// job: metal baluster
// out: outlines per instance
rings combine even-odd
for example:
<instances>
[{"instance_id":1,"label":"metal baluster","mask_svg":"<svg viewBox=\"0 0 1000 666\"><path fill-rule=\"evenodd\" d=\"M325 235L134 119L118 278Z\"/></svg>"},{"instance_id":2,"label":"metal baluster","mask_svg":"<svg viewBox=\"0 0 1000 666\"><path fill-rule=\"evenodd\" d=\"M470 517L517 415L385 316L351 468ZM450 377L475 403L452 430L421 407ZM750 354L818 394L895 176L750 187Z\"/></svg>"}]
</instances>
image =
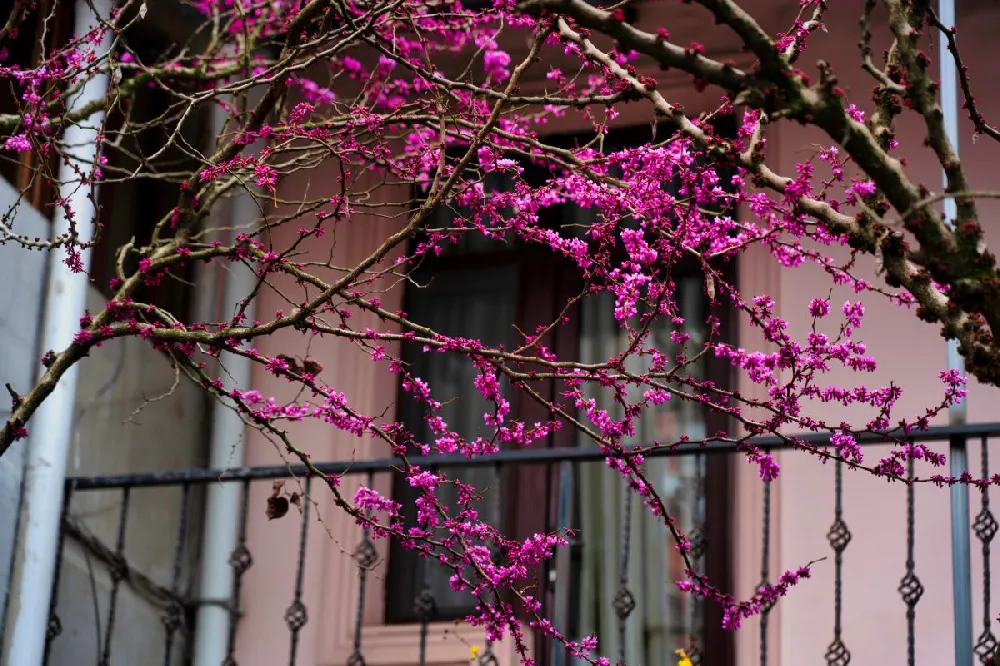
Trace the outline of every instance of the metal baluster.
<instances>
[{"instance_id":1,"label":"metal baluster","mask_svg":"<svg viewBox=\"0 0 1000 666\"><path fill-rule=\"evenodd\" d=\"M414 608L420 624L419 643L419 666L426 666L426 652L429 627L429 623L436 613L436 602L430 588L428 574L431 559L429 555L422 561L423 573L423 584L420 593L415 597ZM436 468L430 467L431 474L437 474Z\"/></svg>"},{"instance_id":2,"label":"metal baluster","mask_svg":"<svg viewBox=\"0 0 1000 666\"><path fill-rule=\"evenodd\" d=\"M770 557L771 535L771 481L764 481L763 495L761 561L761 581L759 587L764 587L770 584ZM762 608L760 616L760 634L759 638L760 644L760 665L765 666L767 662L767 637L768 621L774 602L767 602Z\"/></svg>"},{"instance_id":3,"label":"metal baluster","mask_svg":"<svg viewBox=\"0 0 1000 666\"><path fill-rule=\"evenodd\" d=\"M362 539L352 555L358 565L359 587L354 632L353 651L347 662L348 666L365 666L365 661L362 655L362 635L367 575L377 558L377 553L373 543L370 538L370 530L366 525L363 529ZM369 487L373 487L373 473L368 473L367 482Z\"/></svg>"},{"instance_id":4,"label":"metal baluster","mask_svg":"<svg viewBox=\"0 0 1000 666\"><path fill-rule=\"evenodd\" d=\"M557 576L555 583L553 622L554 629L566 638L573 635L574 620L572 616L576 605L572 604L571 596L576 586L574 579L573 554L577 538L567 536L568 546L557 551L554 565ZM571 528L573 519L574 467L570 462L560 462L558 468L558 488L556 528L562 532ZM551 666L565 666L571 662L571 654L566 646L557 642L553 642L551 653Z\"/></svg>"},{"instance_id":5,"label":"metal baluster","mask_svg":"<svg viewBox=\"0 0 1000 666\"><path fill-rule=\"evenodd\" d=\"M124 556L124 544L130 500L130 488L126 487L122 492L122 507L120 515L116 545L116 551L114 556L115 562L110 568L112 584L110 596L108 622L106 627L103 651L100 666L109 666L113 632L116 616L117 597L121 583L128 574L128 566Z\"/></svg>"},{"instance_id":6,"label":"metal baluster","mask_svg":"<svg viewBox=\"0 0 1000 666\"><path fill-rule=\"evenodd\" d=\"M501 513L500 501L501 487L501 469L498 463L494 468L494 485L493 500L491 506L490 524L499 530ZM493 649L493 641L488 638L490 632L487 628L487 636L484 649L478 660L479 666L497 666L498 662ZM494 564L498 563L502 553L494 541L490 546L492 560ZM495 603L499 604L500 600L499 596L495 595ZM549 505L547 501L546 510Z\"/></svg>"},{"instance_id":7,"label":"metal baluster","mask_svg":"<svg viewBox=\"0 0 1000 666\"><path fill-rule=\"evenodd\" d=\"M635 608L636 604L634 596L628 588L628 567L630 556L630 550L632 502L632 494L628 483L623 483L625 500L623 528L622 534L623 542L620 575L620 585L613 600L613 606L618 616L619 643L619 664L624 665L626 657L626 621Z\"/></svg>"},{"instance_id":8,"label":"metal baluster","mask_svg":"<svg viewBox=\"0 0 1000 666\"><path fill-rule=\"evenodd\" d=\"M234 571L234 577L232 595L230 603L230 615L229 632L227 644L227 656L224 666L236 666L235 655L235 644L240 608L242 581L244 575L254 562L252 556L246 545L248 510L250 494L250 480L244 480L242 486L242 502L239 531L237 544L230 557L230 564Z\"/></svg>"},{"instance_id":9,"label":"metal baluster","mask_svg":"<svg viewBox=\"0 0 1000 666\"><path fill-rule=\"evenodd\" d=\"M696 523L689 535L689 539L691 546L690 556L694 567L700 570L703 564L703 559L708 547L707 533L704 527L704 516L700 513L704 497L704 457L703 453L697 453L694 458L695 472L694 485L695 489L693 503ZM690 644L688 650L688 656L694 666L699 666L702 662L703 656L701 646L703 638L704 626L703 610L704 605L699 597L689 595L687 599L691 609L691 617Z\"/></svg>"},{"instance_id":10,"label":"metal baluster","mask_svg":"<svg viewBox=\"0 0 1000 666\"><path fill-rule=\"evenodd\" d=\"M181 510L177 537L176 541L171 590L173 595L161 619L164 625L165 629L164 666L170 666L175 633L180 627L184 620L184 608L178 600L180 593L180 582L187 532L187 520L189 509L190 486L185 483L182 487Z\"/></svg>"},{"instance_id":11,"label":"metal baluster","mask_svg":"<svg viewBox=\"0 0 1000 666\"><path fill-rule=\"evenodd\" d=\"M998 530L998 523L990 509L989 498L989 485L983 485L981 507L973 524L973 531L982 544L983 566L983 630L975 643L975 652L980 662L985 665L992 664L998 643L996 638L991 630L991 589L991 570L990 565L991 543ZM982 479L989 480L988 437L984 435L981 439L981 459Z\"/></svg>"},{"instance_id":12,"label":"metal baluster","mask_svg":"<svg viewBox=\"0 0 1000 666\"><path fill-rule=\"evenodd\" d=\"M69 509L75 489L75 485L71 481L66 483L64 494L57 547L57 554L50 600L49 622L46 632L46 644L42 663L47 666L53 641L62 633L61 621L56 611L63 559L63 552L65 537L65 525Z\"/></svg>"},{"instance_id":13,"label":"metal baluster","mask_svg":"<svg viewBox=\"0 0 1000 666\"><path fill-rule=\"evenodd\" d=\"M851 655L842 639L842 593L843 571L843 553L853 537L843 519L843 461L837 461L835 469L835 518L827 535L828 541L835 554L834 615L834 637L826 652L826 662L832 666L845 666L850 663Z\"/></svg>"},{"instance_id":14,"label":"metal baluster","mask_svg":"<svg viewBox=\"0 0 1000 666\"><path fill-rule=\"evenodd\" d=\"M914 461L911 456L908 462L907 497L907 549L906 572L900 583L898 589L907 607L906 615L907 621L907 650L909 666L915 666L915 608L924 592L924 587L915 574L914 552L915 548L915 518L914 514L915 496L915 490L912 481L914 474Z\"/></svg>"},{"instance_id":15,"label":"metal baluster","mask_svg":"<svg viewBox=\"0 0 1000 666\"><path fill-rule=\"evenodd\" d=\"M294 597L292 604L287 609L284 617L291 633L289 662L290 666L295 666L297 657L300 630L308 621L307 609L301 599L303 585L308 529L309 510L311 502L311 496L310 492L312 477L308 476L305 481L305 493L301 500L302 514L299 549Z\"/></svg>"}]
</instances>

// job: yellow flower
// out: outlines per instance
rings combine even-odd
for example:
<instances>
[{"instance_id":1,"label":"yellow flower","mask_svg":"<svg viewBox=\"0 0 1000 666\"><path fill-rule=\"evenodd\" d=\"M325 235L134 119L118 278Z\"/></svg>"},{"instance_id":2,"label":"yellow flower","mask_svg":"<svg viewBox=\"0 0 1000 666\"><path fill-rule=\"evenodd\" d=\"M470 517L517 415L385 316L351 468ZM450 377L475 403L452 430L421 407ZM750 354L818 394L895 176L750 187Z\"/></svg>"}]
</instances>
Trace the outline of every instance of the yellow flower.
<instances>
[{"instance_id":1,"label":"yellow flower","mask_svg":"<svg viewBox=\"0 0 1000 666\"><path fill-rule=\"evenodd\" d=\"M679 650L675 650L675 653L680 659L677 666L693 666L692 662L686 653L686 651L682 649L677 649Z\"/></svg>"},{"instance_id":2,"label":"yellow flower","mask_svg":"<svg viewBox=\"0 0 1000 666\"><path fill-rule=\"evenodd\" d=\"M480 650L479 646L474 645L470 647L470 661L476 661L478 657L478 654Z\"/></svg>"}]
</instances>

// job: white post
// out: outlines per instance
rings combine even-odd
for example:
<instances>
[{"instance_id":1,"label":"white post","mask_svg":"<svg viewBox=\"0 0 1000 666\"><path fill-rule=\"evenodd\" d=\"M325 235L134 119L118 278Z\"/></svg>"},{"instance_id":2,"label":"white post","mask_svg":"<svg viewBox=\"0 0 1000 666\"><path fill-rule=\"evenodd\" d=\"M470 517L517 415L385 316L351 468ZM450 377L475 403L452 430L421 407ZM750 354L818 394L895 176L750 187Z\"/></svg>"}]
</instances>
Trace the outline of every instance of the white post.
<instances>
[{"instance_id":1,"label":"white post","mask_svg":"<svg viewBox=\"0 0 1000 666\"><path fill-rule=\"evenodd\" d=\"M953 581L954 653L956 666L973 666L973 646L970 554L971 550L970 527L969 488L963 484L954 484L950 490L952 573ZM939 101L942 110L945 132L957 155L959 154L957 68L944 35L939 35L940 81ZM963 435L951 436L949 447L949 471L952 476L959 477L968 470L967 438ZM947 29L956 24L955 0L938 0L938 18ZM949 407L949 426L965 425L967 417L965 400L961 400ZM948 340L947 353L949 370L962 370L963 366L956 339ZM954 197L944 197L943 211L946 224L953 229L957 213L957 205ZM941 177L942 189L947 190L947 175L942 167Z\"/></svg>"},{"instance_id":2,"label":"white post","mask_svg":"<svg viewBox=\"0 0 1000 666\"><path fill-rule=\"evenodd\" d=\"M197 616L193 666L219 666L226 661L230 623L237 621L227 609L233 590L233 571L229 559L237 544L237 534L242 499L241 484L231 482L210 484L207 491L203 546L200 568ZM214 404L210 457L210 468L221 469L242 466L244 455L244 424L238 413L218 399ZM238 302L253 291L256 277L252 271L236 262L226 266L222 317L227 318L234 314ZM247 231L260 213L250 193L241 193L231 202L228 225L233 228L231 238L241 231ZM252 380L252 361L224 351L220 356L220 366L225 368L227 384L247 390ZM217 111L216 122L218 132L225 131L225 112ZM245 312L248 320L254 319L254 301L250 301Z\"/></svg>"},{"instance_id":3,"label":"white post","mask_svg":"<svg viewBox=\"0 0 1000 666\"><path fill-rule=\"evenodd\" d=\"M14 592L16 598L12 608L16 611L8 662L20 666L41 666L44 654L60 527L67 456L70 450L77 383L77 368L74 364L63 376L31 420L27 467L24 484L24 519L22 567ZM105 113L103 109L65 130L63 140L73 165L61 164L59 196L67 200L74 215L79 242L91 241L96 210L90 196L90 185L82 182L76 168L86 176L94 167L98 153L97 135ZM60 251L49 255L50 264L46 295L42 337L44 349L63 350L72 343L85 308L88 280L86 275L73 273L63 262ZM77 0L75 7L75 33L80 39L99 24L95 11L106 21L111 16L113 0ZM69 105L70 110L81 108L107 95L109 81L108 70L97 69ZM63 209L57 209L53 226L54 235L69 232L69 223ZM110 50L112 34L106 33L96 47L99 58ZM89 264L89 250L82 249L80 254L86 268Z\"/></svg>"}]
</instances>

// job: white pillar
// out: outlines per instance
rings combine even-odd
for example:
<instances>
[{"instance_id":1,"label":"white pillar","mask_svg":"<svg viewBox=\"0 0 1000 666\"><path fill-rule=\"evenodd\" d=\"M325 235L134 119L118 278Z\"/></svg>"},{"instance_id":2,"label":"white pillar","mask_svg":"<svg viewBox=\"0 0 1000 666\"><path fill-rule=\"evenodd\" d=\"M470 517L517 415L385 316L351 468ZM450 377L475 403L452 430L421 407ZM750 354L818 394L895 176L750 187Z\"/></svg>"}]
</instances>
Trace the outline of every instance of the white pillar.
<instances>
[{"instance_id":1,"label":"white pillar","mask_svg":"<svg viewBox=\"0 0 1000 666\"><path fill-rule=\"evenodd\" d=\"M235 619L223 604L230 603L233 586L233 571L229 559L236 546L242 498L241 483L213 483L207 488L205 521L197 600L201 603L197 613L193 666L221 666L227 657L229 626ZM238 413L219 399L214 402L209 466L215 470L243 466L245 426ZM212 314L226 319L233 315L240 300L252 292L256 283L256 276L250 269L237 263L230 263L225 271L222 312ZM244 192L237 195L231 203L226 225L232 228L230 241L241 231L248 231L260 213L252 195ZM248 391L251 382L253 365L250 360L224 351L219 359L226 372L225 383ZM220 133L225 129L226 113L217 109L215 119L216 131ZM254 301L250 301L245 312L248 321L254 320Z\"/></svg>"},{"instance_id":2,"label":"white pillar","mask_svg":"<svg viewBox=\"0 0 1000 666\"><path fill-rule=\"evenodd\" d=\"M77 382L77 368L74 364L63 376L29 423L28 461L24 485L24 519L22 565L19 580L15 581L14 620L8 663L20 666L40 666L43 659L49 615L49 606L56 562L66 464L71 442ZM97 127L103 122L104 110L99 110L86 119L66 128L63 141L74 165L60 164L60 197L67 200L74 214L79 242L84 243L91 241L96 210L90 198L90 185L81 182L74 166L87 176L92 170L98 156ZM85 308L88 280L87 275L74 273L63 262L62 252L51 252L42 335L44 349L63 350L72 343ZM98 25L97 11L107 21L113 6L112 0L77 0L75 7L75 35L80 38ZM76 96L69 101L69 110L78 109L107 95L109 73L104 69L95 71ZM57 209L53 226L54 236L68 232L69 224L63 209ZM96 47L99 57L108 52L112 35L107 32ZM89 265L89 250L80 250L85 268Z\"/></svg>"}]
</instances>

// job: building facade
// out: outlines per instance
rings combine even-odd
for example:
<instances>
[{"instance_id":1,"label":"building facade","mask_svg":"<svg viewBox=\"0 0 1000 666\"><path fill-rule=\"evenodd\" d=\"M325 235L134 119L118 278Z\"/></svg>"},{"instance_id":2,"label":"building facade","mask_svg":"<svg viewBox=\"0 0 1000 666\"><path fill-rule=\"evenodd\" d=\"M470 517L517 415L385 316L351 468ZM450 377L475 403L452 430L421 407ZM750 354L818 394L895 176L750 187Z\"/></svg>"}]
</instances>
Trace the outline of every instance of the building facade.
<instances>
[{"instance_id":1,"label":"building facade","mask_svg":"<svg viewBox=\"0 0 1000 666\"><path fill-rule=\"evenodd\" d=\"M954 611L949 491L921 485L910 500L903 486L848 472L796 452L778 452L783 474L768 488L738 456L687 456L652 460L650 473L661 480L678 515L704 539L699 560L714 580L727 580L738 598L750 597L759 583L818 558L812 576L767 614L766 628L753 618L735 635L719 631L719 609L693 604L670 584L681 572L665 534L602 464L546 464L462 469L458 474L486 491L481 509L517 536L567 525L579 529L579 540L534 580L560 628L573 636L597 631L605 654L642 666L676 664L675 650L698 638L705 665L843 663L837 640L861 663L909 664L909 635L922 662L953 663ZM510 639L487 647L481 630L459 622L470 606L432 566L380 541L372 542L321 492L311 496L310 513L270 521L263 510L274 487L265 480L246 483L232 562L238 594L225 612L240 610L227 646L240 666L295 662L298 666L462 664L488 650L502 666L518 663ZM67 665L114 651L114 663L137 664L154 652L182 665L194 639L195 607L226 600L198 598L205 496L212 484L73 492L55 610L61 627L51 641L50 664ZM79 477L204 468L209 462L211 408L194 388L177 386L169 363L135 339L108 344L82 365L76 400L79 421L68 474ZM387 310L403 309L441 332L502 342L511 323L526 331L550 320L577 283L566 267L512 244L466 243L423 268L436 279L420 290L386 279L374 286ZM870 302L861 336L880 365L869 383L903 385L902 411L915 414L938 397L946 349L937 331L894 305ZM323 381L340 389L359 410L420 426L420 419L397 407L399 387L349 342L282 332L259 341L261 353L308 356L323 365ZM0 246L0 276L25 287L0 300L0 375L26 382L34 371L45 269L42 256ZM816 268L781 269L767 253L753 248L732 269L742 294L771 294L795 335L809 331L808 301L829 289L829 279ZM854 40L861 1L830 7L827 32L814 36L807 57L831 62L851 100L865 107L873 83L861 69ZM706 22L696 6L651 2L638 4L638 22L697 37L710 55L748 63L737 36ZM611 305L599 298L586 301L549 344L561 354L583 360L605 357L622 343L607 324ZM355 438L312 419L289 428L313 459L357 465L389 457L387 447L367 437ZM362 213L345 222L335 244L311 243L302 258L347 265L369 255L400 222ZM987 3L965 0L957 5L964 52L976 82L987 83L999 66L990 49L1000 10ZM719 425L686 407L647 414L634 441L711 433ZM787 174L824 139L811 129L782 123L768 136L774 171ZM897 133L915 177L931 185L940 181L937 163L922 145L922 127L904 114ZM0 459L0 514L10 526L31 507L19 506L22 453L13 450ZM959 147L974 189L992 190L991 146L972 141L972 126L964 123ZM322 189L337 176L332 162L282 181L278 198L290 201L334 195ZM717 96L697 91L685 75L650 70L667 94L694 114L716 107ZM420 376L458 396L471 382L470 366L419 356ZM0 571L10 570L7 634L16 623L19 597L14 527L0 535ZM227 466L282 466L283 458L260 432L248 428L243 458ZM349 497L362 482L400 499L406 492L383 466L344 476L342 491ZM794 21L799 3L756 0L744 4L774 32ZM611 140L627 143L649 126L650 110L639 103L622 106ZM984 607L983 585L1000 599L973 541L975 639L994 609ZM996 389L970 384L968 421L995 422ZM475 436L481 406L464 394L445 417L466 436ZM705 305L701 280L678 276L681 305L695 322ZM291 386L256 367L250 384L264 395L292 400ZM113 201L113 214L129 217L136 202L170 196L121 190ZM266 314L286 307L281 279L260 294L257 308ZM758 389L708 362L699 370L753 397ZM544 642L531 640L532 655L542 663L560 666L570 660ZM989 241L1000 246L995 200L979 202ZM746 322L734 317L723 326L730 341L755 340ZM570 116L547 126L553 135L570 137L587 127ZM550 447L577 451L582 445L569 430L552 437ZM983 84L978 97L983 109L1000 108L1000 91ZM17 223L45 228L44 214L23 205ZM573 224L586 213L570 208L553 213L552 225ZM547 418L528 400L513 407L528 422ZM909 573L919 578L923 596L905 595L898 588ZM820 407L817 416L844 421L857 415L831 407ZM387 206L409 197L383 186L376 191ZM358 311L356 327L385 328L373 315ZM982 448L970 441L969 467L980 470ZM280 247L296 230L284 224L273 239ZM189 307L219 309L182 293ZM973 517L982 509L980 495L970 494ZM854 298L853 292L834 290L833 302ZM91 289L92 308L102 305L100 291ZM854 381L834 370L829 381ZM153 395L165 397L133 413ZM669 330L655 333L669 346ZM871 266L859 270L875 281Z\"/></svg>"}]
</instances>

